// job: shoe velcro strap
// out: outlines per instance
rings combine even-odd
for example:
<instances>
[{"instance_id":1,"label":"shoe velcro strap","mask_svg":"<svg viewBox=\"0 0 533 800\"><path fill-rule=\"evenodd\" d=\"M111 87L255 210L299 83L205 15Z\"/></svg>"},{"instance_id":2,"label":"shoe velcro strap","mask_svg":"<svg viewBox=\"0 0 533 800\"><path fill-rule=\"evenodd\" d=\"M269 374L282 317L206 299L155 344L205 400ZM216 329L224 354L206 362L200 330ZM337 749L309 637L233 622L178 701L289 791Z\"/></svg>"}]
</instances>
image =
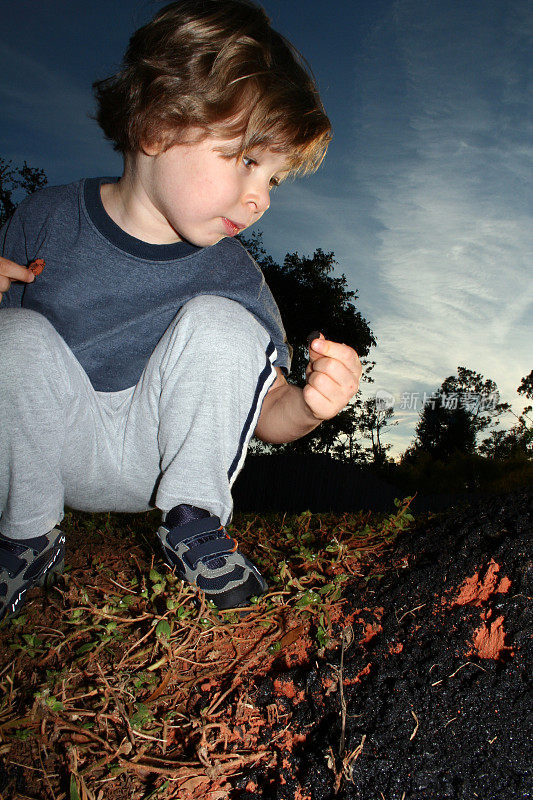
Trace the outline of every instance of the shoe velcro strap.
<instances>
[{"instance_id":1,"label":"shoe velcro strap","mask_svg":"<svg viewBox=\"0 0 533 800\"><path fill-rule=\"evenodd\" d=\"M13 553L9 552L7 549L3 549L0 553L0 566L6 569L11 575L16 576L26 566L26 562L22 559L18 557Z\"/></svg>"},{"instance_id":2,"label":"shoe velcro strap","mask_svg":"<svg viewBox=\"0 0 533 800\"><path fill-rule=\"evenodd\" d=\"M201 534L205 535L211 533L216 533L220 531L222 527L219 517L209 517L191 521L182 525L177 526L169 530L167 538L172 547L176 547L181 542Z\"/></svg>"},{"instance_id":3,"label":"shoe velcro strap","mask_svg":"<svg viewBox=\"0 0 533 800\"><path fill-rule=\"evenodd\" d=\"M205 557L211 557L220 556L235 551L237 547L237 542L229 537L227 536L200 543L191 543L190 549L184 552L181 557L187 562L191 569L196 569L197 563Z\"/></svg>"}]
</instances>

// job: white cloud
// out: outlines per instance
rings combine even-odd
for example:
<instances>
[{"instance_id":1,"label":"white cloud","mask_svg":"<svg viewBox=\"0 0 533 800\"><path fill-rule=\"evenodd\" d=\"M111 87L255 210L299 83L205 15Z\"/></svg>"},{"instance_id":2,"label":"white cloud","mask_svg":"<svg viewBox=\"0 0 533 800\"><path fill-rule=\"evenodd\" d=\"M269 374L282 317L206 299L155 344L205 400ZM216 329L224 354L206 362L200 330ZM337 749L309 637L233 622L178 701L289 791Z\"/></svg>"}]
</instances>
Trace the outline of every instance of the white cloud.
<instances>
[{"instance_id":1,"label":"white cloud","mask_svg":"<svg viewBox=\"0 0 533 800\"><path fill-rule=\"evenodd\" d=\"M515 46L521 34L508 28L504 44L494 50L494 23L486 13L476 20L478 37L471 43L470 21L465 22L459 5L456 17L445 8L417 0L398 4L387 23L393 30L404 77L400 93L404 118L396 133L399 156L396 160L378 91L379 81L374 75L374 95L366 97L361 111L366 117L366 135L373 129L375 147L367 146L364 160L356 164L357 179L364 177L375 218L382 227L376 260L379 280L372 322L380 344L377 354L376 383L400 397L401 393L435 388L461 364L495 379L505 399L517 401L515 391L521 377L532 369L533 283L531 279L532 229L529 204L531 159L529 115L516 112L526 106L526 93L519 76L524 67ZM396 434L398 449L405 447L406 424L400 425Z\"/></svg>"}]
</instances>

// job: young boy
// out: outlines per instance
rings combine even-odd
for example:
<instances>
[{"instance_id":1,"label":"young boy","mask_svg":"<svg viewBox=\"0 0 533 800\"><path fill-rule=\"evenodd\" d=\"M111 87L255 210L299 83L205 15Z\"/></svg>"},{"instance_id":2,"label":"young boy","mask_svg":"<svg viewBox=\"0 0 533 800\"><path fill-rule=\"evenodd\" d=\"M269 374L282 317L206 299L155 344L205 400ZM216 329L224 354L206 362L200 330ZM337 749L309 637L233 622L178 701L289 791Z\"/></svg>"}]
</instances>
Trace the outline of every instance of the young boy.
<instances>
[{"instance_id":1,"label":"young boy","mask_svg":"<svg viewBox=\"0 0 533 800\"><path fill-rule=\"evenodd\" d=\"M100 126L125 159L121 179L100 178L42 190L23 201L1 233L0 311L0 619L17 614L29 588L46 583L63 567L65 537L59 528L65 504L78 510L139 512L157 506L163 513L158 533L166 562L185 580L197 585L220 608L239 607L266 590L264 579L224 530L232 512L231 487L243 463L252 433L267 442L282 443L302 436L342 409L357 389L362 367L353 349L318 337L312 342L305 389L288 384L289 352L278 310L257 266L234 236L259 220L270 204L269 190L290 175L315 170L324 156L331 131L313 82L292 46L271 28L263 10L246 0L186 0L168 5L132 37L120 73L95 85ZM45 260L44 272L37 279L26 266L37 257Z\"/></svg>"}]
</instances>

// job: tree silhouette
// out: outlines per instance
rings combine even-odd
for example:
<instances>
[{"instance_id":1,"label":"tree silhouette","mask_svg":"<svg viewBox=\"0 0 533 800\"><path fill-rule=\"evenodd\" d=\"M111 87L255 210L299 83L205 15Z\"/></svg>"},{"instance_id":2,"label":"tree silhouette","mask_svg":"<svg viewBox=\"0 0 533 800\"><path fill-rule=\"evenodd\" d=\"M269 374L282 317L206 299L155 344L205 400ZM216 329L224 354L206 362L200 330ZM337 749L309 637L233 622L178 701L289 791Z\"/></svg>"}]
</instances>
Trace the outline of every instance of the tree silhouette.
<instances>
[{"instance_id":1,"label":"tree silhouette","mask_svg":"<svg viewBox=\"0 0 533 800\"><path fill-rule=\"evenodd\" d=\"M449 405L453 398L457 399L458 404L468 411L476 434L495 424L502 413L510 409L510 403L501 403L498 389L496 383L490 379L485 379L483 375L460 365L457 369L457 376L453 375L445 379L439 391L442 398L447 398Z\"/></svg>"},{"instance_id":2,"label":"tree silhouette","mask_svg":"<svg viewBox=\"0 0 533 800\"><path fill-rule=\"evenodd\" d=\"M533 399L533 369L529 374L521 379L521 383L517 390L518 393L523 394L529 399Z\"/></svg>"},{"instance_id":3,"label":"tree silhouette","mask_svg":"<svg viewBox=\"0 0 533 800\"><path fill-rule=\"evenodd\" d=\"M499 416L510 408L509 403L501 403L497 386L495 382L474 371L460 366L457 370L457 374L447 377L435 393L424 405L417 425L415 442L405 453L403 459L408 462L416 459L420 453L429 453L433 458L445 460L458 453L469 454L476 452L478 434L497 422Z\"/></svg>"},{"instance_id":4,"label":"tree silhouette","mask_svg":"<svg viewBox=\"0 0 533 800\"><path fill-rule=\"evenodd\" d=\"M47 177L42 169L30 167L25 160L22 167L16 167L10 162L0 157L0 227L9 219L19 202L26 196L47 185Z\"/></svg>"},{"instance_id":5,"label":"tree silhouette","mask_svg":"<svg viewBox=\"0 0 533 800\"><path fill-rule=\"evenodd\" d=\"M480 453L488 457L498 460L524 458L528 459L533 458L533 420L528 416L532 409L532 405L527 405L519 416L515 415L518 422L508 430L502 430L492 431L490 436L483 441L479 448ZM528 376L523 377L517 390L518 394L523 394L529 399L533 399L533 369Z\"/></svg>"},{"instance_id":6,"label":"tree silhouette","mask_svg":"<svg viewBox=\"0 0 533 800\"><path fill-rule=\"evenodd\" d=\"M329 451L336 459L352 464L359 463L367 463L368 459L368 450L363 447L361 437L361 418L363 413L364 405L359 394L357 394L355 399L344 409L338 414L339 428L336 438L333 445Z\"/></svg>"},{"instance_id":7,"label":"tree silhouette","mask_svg":"<svg viewBox=\"0 0 533 800\"><path fill-rule=\"evenodd\" d=\"M416 437L413 455L423 452L430 454L433 458L444 460L449 458L456 453L471 453L475 451L476 433L472 415L460 405L454 408L448 407L441 402L442 398L441 393L437 393L424 404L416 430Z\"/></svg>"},{"instance_id":8,"label":"tree silhouette","mask_svg":"<svg viewBox=\"0 0 533 800\"><path fill-rule=\"evenodd\" d=\"M244 245L260 266L279 307L289 342L293 350L292 360L291 381L300 385L305 384L305 369L308 361L307 336L312 330L321 330L328 339L345 343L355 348L361 359L365 359L370 349L376 342L368 323L356 309L354 303L358 296L356 292L348 289L346 275L333 276L336 263L334 253L324 253L319 247L311 257L300 256L297 252L286 254L283 265L278 265L266 252L263 246L261 233L253 233L250 239L241 238Z\"/></svg>"},{"instance_id":9,"label":"tree silhouette","mask_svg":"<svg viewBox=\"0 0 533 800\"><path fill-rule=\"evenodd\" d=\"M291 382L302 387L305 383L305 371L308 360L307 335L314 330L319 330L329 339L348 344L357 351L364 367L364 379L371 381L370 373L375 363L365 358L376 341L368 323L355 307L356 291L349 290L346 275L334 276L336 261L333 253L326 253L318 248L311 257L300 256L297 252L287 254L282 265L277 264L264 249L261 233L254 233L249 239L241 237L241 241L259 265L278 304L292 352ZM357 397L333 419L324 421L314 432L292 443L276 446L275 452L328 453L347 460L355 460L362 449L355 447L355 437L358 430L362 405L361 400ZM272 452L273 448L255 443L252 448L256 452Z\"/></svg>"},{"instance_id":10,"label":"tree silhouette","mask_svg":"<svg viewBox=\"0 0 533 800\"><path fill-rule=\"evenodd\" d=\"M369 398L363 403L362 412L359 419L359 427L361 431L366 438L370 439L371 445L369 449L373 463L377 466L383 466L387 459L386 455L391 445L382 443L382 432L389 424L394 412L392 407L385 406L375 398Z\"/></svg>"}]
</instances>

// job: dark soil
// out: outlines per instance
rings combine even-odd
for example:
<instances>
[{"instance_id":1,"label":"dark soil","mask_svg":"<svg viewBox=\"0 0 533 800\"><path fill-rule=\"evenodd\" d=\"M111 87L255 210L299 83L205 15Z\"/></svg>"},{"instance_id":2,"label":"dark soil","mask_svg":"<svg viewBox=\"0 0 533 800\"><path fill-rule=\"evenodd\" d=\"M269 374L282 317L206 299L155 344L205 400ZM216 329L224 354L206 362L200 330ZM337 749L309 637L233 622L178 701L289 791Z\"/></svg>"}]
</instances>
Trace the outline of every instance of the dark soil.
<instances>
[{"instance_id":1,"label":"dark soil","mask_svg":"<svg viewBox=\"0 0 533 800\"><path fill-rule=\"evenodd\" d=\"M246 773L230 797L252 800L259 797L278 800L327 800L336 797L358 800L530 800L533 796L533 606L533 497L523 494L472 507L404 534L394 549L395 569L387 572L374 589L354 584L346 591L348 609L355 613L352 644L331 654L327 660L277 675L277 686L290 683L298 700L289 703L291 731L305 738L284 761L266 774L260 769ZM267 704L277 699L270 676L257 685L256 703Z\"/></svg>"},{"instance_id":2,"label":"dark soil","mask_svg":"<svg viewBox=\"0 0 533 800\"><path fill-rule=\"evenodd\" d=\"M137 595L130 614L135 626L113 613L128 636L82 654L76 607L97 623L116 587L150 571L150 549L100 529L94 541L86 532L70 535L72 572L60 595L35 596L22 631L30 645L32 625L51 647L45 658L12 649L14 631L0 631L0 688L5 693L0 710L0 799L77 800L290 800L533 800L533 551L533 494L522 492L422 521L398 536L391 550L370 547L366 560L347 562L352 581L343 585L344 602L331 603L332 634L329 645L317 650L317 619L297 606L276 606L274 618L263 607L239 622L205 630L188 617L190 651L181 648L179 622L173 632L172 651L152 634L160 617L149 616L149 603ZM154 719L152 728L133 723L134 704L140 697ZM47 681L62 707L32 698ZM132 699L133 679L148 673L154 678ZM149 645L146 656L131 647L135 641Z\"/></svg>"}]
</instances>

